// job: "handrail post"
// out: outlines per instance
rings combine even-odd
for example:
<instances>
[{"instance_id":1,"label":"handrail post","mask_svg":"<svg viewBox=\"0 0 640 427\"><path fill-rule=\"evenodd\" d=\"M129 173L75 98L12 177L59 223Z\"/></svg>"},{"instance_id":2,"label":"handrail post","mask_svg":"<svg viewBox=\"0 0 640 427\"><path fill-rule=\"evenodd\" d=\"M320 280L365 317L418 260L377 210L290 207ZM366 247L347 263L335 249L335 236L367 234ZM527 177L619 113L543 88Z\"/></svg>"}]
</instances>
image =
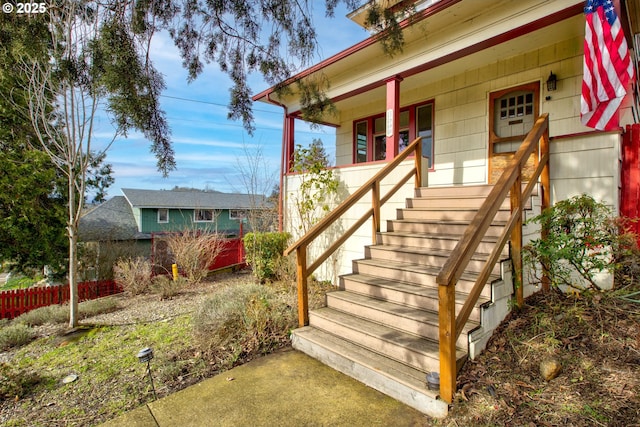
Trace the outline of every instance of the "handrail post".
<instances>
[{"instance_id":1,"label":"handrail post","mask_svg":"<svg viewBox=\"0 0 640 427\"><path fill-rule=\"evenodd\" d=\"M301 245L296 249L297 271L297 282L298 304L298 309L299 327L307 326L309 323L309 315L307 285L308 276L307 273L307 249L306 245Z\"/></svg>"},{"instance_id":2,"label":"handrail post","mask_svg":"<svg viewBox=\"0 0 640 427\"><path fill-rule=\"evenodd\" d=\"M511 213L518 211L518 216L511 234L511 254L516 286L516 300L518 307L522 307L524 303L523 286L522 251L522 204L521 200L522 184L522 166L520 165L520 170L514 182L510 191L510 197Z\"/></svg>"},{"instance_id":3,"label":"handrail post","mask_svg":"<svg viewBox=\"0 0 640 427\"><path fill-rule=\"evenodd\" d=\"M439 347L440 369L440 398L448 403L452 403L454 392L456 389L456 379L457 371L456 348L455 313L455 284L438 284L439 302L438 314L439 318Z\"/></svg>"},{"instance_id":4,"label":"handrail post","mask_svg":"<svg viewBox=\"0 0 640 427\"><path fill-rule=\"evenodd\" d=\"M414 156L415 166L416 171L415 180L415 189L422 187L422 140L416 145Z\"/></svg>"},{"instance_id":5,"label":"handrail post","mask_svg":"<svg viewBox=\"0 0 640 427\"><path fill-rule=\"evenodd\" d=\"M378 235L381 229L380 196L380 181L376 180L372 185L372 207L373 211L372 228L372 243L377 245Z\"/></svg>"},{"instance_id":6,"label":"handrail post","mask_svg":"<svg viewBox=\"0 0 640 427\"><path fill-rule=\"evenodd\" d=\"M541 212L550 207L550 181L549 160L543 167L540 177L541 191ZM548 130L543 135L541 139L539 148L541 157L549 154L549 135ZM548 291L550 288L550 279L547 271L543 269L542 282L542 287L543 291ZM548 235L548 229L544 226L541 231L541 238L544 242Z\"/></svg>"}]
</instances>

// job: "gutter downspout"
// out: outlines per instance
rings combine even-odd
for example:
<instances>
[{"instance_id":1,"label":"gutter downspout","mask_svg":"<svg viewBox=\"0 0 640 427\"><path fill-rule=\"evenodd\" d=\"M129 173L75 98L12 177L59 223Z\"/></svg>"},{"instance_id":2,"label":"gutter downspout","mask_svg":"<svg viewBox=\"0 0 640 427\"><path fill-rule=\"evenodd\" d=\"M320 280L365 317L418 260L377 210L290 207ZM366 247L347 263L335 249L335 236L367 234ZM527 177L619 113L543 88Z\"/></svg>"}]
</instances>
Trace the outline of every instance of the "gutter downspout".
<instances>
[{"instance_id":1,"label":"gutter downspout","mask_svg":"<svg viewBox=\"0 0 640 427\"><path fill-rule=\"evenodd\" d=\"M278 217L278 231L283 232L283 212L284 208L283 206L284 200L283 196L284 186L285 149L288 133L288 108L283 104L271 99L271 91L267 95L267 100L274 105L282 107L284 111L282 140L281 149L281 162L279 182Z\"/></svg>"}]
</instances>

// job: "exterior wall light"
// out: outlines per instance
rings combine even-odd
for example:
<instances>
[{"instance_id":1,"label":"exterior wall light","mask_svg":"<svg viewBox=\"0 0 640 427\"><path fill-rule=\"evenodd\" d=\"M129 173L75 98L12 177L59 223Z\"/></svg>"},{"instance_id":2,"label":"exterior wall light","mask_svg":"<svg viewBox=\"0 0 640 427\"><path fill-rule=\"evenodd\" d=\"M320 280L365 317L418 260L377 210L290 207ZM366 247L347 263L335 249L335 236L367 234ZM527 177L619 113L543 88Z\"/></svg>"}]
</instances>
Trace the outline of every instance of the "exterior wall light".
<instances>
[{"instance_id":1,"label":"exterior wall light","mask_svg":"<svg viewBox=\"0 0 640 427\"><path fill-rule=\"evenodd\" d=\"M555 91L557 87L557 76L551 72L546 82L547 87L547 91L552 92L550 91Z\"/></svg>"}]
</instances>

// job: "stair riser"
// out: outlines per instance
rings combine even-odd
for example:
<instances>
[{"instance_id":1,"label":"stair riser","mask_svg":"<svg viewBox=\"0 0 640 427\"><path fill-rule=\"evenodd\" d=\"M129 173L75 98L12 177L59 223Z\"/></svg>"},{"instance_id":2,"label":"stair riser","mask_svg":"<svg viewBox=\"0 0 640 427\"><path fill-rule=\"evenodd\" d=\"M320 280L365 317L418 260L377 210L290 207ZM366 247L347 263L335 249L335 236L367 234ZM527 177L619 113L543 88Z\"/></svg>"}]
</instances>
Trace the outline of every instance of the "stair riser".
<instances>
[{"instance_id":1,"label":"stair riser","mask_svg":"<svg viewBox=\"0 0 640 427\"><path fill-rule=\"evenodd\" d=\"M416 220L406 221L391 220L387 222L387 231L394 231L439 234L447 234L460 235L464 233L468 226L468 224L437 222L417 222ZM487 231L486 236L499 237L504 227L497 225L491 225Z\"/></svg>"},{"instance_id":2,"label":"stair riser","mask_svg":"<svg viewBox=\"0 0 640 427\"><path fill-rule=\"evenodd\" d=\"M458 197L470 197L487 196L493 188L492 186L480 185L475 186L463 186L431 187L420 187L415 190L415 194L417 198L424 197L450 197L454 195Z\"/></svg>"},{"instance_id":3,"label":"stair riser","mask_svg":"<svg viewBox=\"0 0 640 427\"><path fill-rule=\"evenodd\" d=\"M416 198L407 200L407 206L415 208L446 208L450 209L465 208L479 210L485 201L486 197L469 197L467 198ZM510 202L507 198L501 205L501 209L510 210Z\"/></svg>"},{"instance_id":4,"label":"stair riser","mask_svg":"<svg viewBox=\"0 0 640 427\"><path fill-rule=\"evenodd\" d=\"M419 212L413 215L418 219L430 221L463 221L470 222L477 215L477 210L470 209L466 210L431 209L427 208L419 208ZM496 214L495 221L507 221L510 215L510 212L502 210ZM412 208L409 204L407 209L398 209L397 214L398 218L402 219L404 212Z\"/></svg>"},{"instance_id":5,"label":"stair riser","mask_svg":"<svg viewBox=\"0 0 640 427\"><path fill-rule=\"evenodd\" d=\"M422 237L418 235L408 236L401 236L385 233L381 233L378 240L381 244L397 246L422 248L423 249L453 250L457 244L459 240L451 239L442 239L435 237ZM478 253L489 253L495 248L495 243L489 242L481 242L477 249ZM508 257L508 247L505 245L502 252L503 256Z\"/></svg>"},{"instance_id":6,"label":"stair riser","mask_svg":"<svg viewBox=\"0 0 640 427\"><path fill-rule=\"evenodd\" d=\"M385 279L402 281L421 285L427 287L438 287L434 276L427 274L387 267L383 265L376 265L360 263L356 259L353 263L353 271L356 273L365 274ZM456 289L464 293L470 293L474 283L468 280L460 279L456 285ZM485 286L481 295L490 299L491 295L490 286Z\"/></svg>"},{"instance_id":7,"label":"stair riser","mask_svg":"<svg viewBox=\"0 0 640 427\"><path fill-rule=\"evenodd\" d=\"M310 326L324 330L356 344L360 345L373 351L417 369L427 371L439 370L439 361L434 355L422 354L400 346L391 343L371 335L352 329L330 319L320 316L315 315L311 311L309 320Z\"/></svg>"},{"instance_id":8,"label":"stair riser","mask_svg":"<svg viewBox=\"0 0 640 427\"><path fill-rule=\"evenodd\" d=\"M432 298L428 296L404 292L385 287L374 286L355 280L351 280L347 277L343 277L341 289L352 292L358 293L382 300L438 312L439 303L437 298ZM480 321L480 311L477 306L472 312L469 319L473 321ZM462 303L456 303L456 315L462 307Z\"/></svg>"},{"instance_id":9,"label":"stair riser","mask_svg":"<svg viewBox=\"0 0 640 427\"><path fill-rule=\"evenodd\" d=\"M374 308L358 304L355 304L333 296L332 293L327 293L327 306L368 320L377 322L396 329L436 341L439 339L439 332L437 324L429 324L413 318L399 316L392 313L377 310ZM466 349L468 345L468 339L466 334L462 333L455 344L460 348Z\"/></svg>"},{"instance_id":10,"label":"stair riser","mask_svg":"<svg viewBox=\"0 0 640 427\"><path fill-rule=\"evenodd\" d=\"M441 256L428 254L424 254L402 251L388 250L383 247L373 246L365 248L365 255L373 259L387 260L391 261L402 262L432 266L437 267L442 267L448 258L445 256ZM477 260L470 260L465 271L477 273L481 271L484 266L484 262ZM497 263L492 270L493 274L500 274L500 267Z\"/></svg>"}]
</instances>

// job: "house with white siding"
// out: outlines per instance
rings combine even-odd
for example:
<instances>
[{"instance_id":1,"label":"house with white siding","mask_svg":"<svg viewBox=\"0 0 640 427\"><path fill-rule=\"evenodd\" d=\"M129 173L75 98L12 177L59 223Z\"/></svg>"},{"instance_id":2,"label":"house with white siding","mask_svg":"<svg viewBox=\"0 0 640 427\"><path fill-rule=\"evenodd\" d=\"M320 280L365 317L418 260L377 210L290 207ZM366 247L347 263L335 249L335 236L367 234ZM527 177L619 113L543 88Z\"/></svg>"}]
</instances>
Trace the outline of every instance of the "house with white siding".
<instances>
[{"instance_id":1,"label":"house with white siding","mask_svg":"<svg viewBox=\"0 0 640 427\"><path fill-rule=\"evenodd\" d=\"M299 239L287 251L297 255L300 327L293 335L293 346L428 414L443 417L455 391L456 372L467 358L481 352L495 327L506 317L512 298L519 302L539 288L522 276L520 249L528 238L539 236L539 231L522 226L527 219L556 202L585 192L620 213L623 188L629 185L623 150L632 126L638 122L637 56L640 28L640 1L616 0L605 6L614 6L629 50L634 77L625 87L626 94L616 114L619 125L602 131L581 124L585 29L585 0L421 0L412 2L411 18L401 22L404 40L402 51L387 57L380 48L380 32L283 82L288 91L272 87L254 96L254 100L279 105L284 109L281 226ZM305 236L299 236L291 204L301 177L290 171L296 123L303 119L299 82L326 82L324 90L336 109L317 120L336 129L335 169L345 199ZM326 308L309 313L306 307L306 282L310 276L334 281L339 290L328 294ZM370 3L348 15L355 23L363 25ZM425 376L438 372L440 384L429 391ZM409 2L379 0L380 6L401 9Z\"/></svg>"}]
</instances>

